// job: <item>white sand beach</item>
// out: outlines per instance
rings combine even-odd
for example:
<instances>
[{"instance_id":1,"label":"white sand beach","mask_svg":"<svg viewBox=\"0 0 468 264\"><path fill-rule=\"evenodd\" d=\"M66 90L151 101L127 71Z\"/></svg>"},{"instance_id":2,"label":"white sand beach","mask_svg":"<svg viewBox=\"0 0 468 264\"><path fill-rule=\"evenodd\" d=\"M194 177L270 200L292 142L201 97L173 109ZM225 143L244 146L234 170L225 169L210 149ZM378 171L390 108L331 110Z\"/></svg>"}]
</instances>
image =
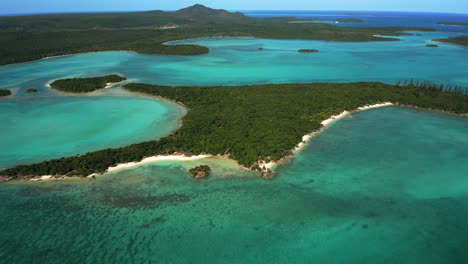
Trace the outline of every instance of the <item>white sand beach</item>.
<instances>
[{"instance_id":1,"label":"white sand beach","mask_svg":"<svg viewBox=\"0 0 468 264\"><path fill-rule=\"evenodd\" d=\"M363 106L356 109L357 110L349 111L344 111L338 115L332 116L329 118L321 122L322 126L323 126L320 130L303 136L302 141L296 147L293 151L294 154L296 152L303 148L308 141L315 135L319 133L325 128L329 126L332 123L339 119L343 118L352 113L362 111L369 109L377 108L382 107L394 105L393 103L389 102L384 102L386 103L382 103L376 104Z\"/></svg>"},{"instance_id":2,"label":"white sand beach","mask_svg":"<svg viewBox=\"0 0 468 264\"><path fill-rule=\"evenodd\" d=\"M153 156L145 158L139 162L133 162L118 164L119 165L113 167L109 167L106 172L112 172L138 166L145 164L164 161L190 161L202 159L210 157L214 157L211 155L207 155L187 156L179 154L174 154L176 155L161 155Z\"/></svg>"}]
</instances>

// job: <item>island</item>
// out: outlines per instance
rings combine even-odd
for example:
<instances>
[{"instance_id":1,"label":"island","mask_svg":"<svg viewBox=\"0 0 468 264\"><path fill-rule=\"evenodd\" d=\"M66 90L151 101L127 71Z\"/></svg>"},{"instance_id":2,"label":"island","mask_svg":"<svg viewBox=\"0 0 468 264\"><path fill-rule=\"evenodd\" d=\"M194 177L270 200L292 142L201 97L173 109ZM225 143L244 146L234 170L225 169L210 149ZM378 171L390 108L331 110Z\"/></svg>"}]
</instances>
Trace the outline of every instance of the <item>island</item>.
<instances>
[{"instance_id":1,"label":"island","mask_svg":"<svg viewBox=\"0 0 468 264\"><path fill-rule=\"evenodd\" d=\"M126 78L115 74L114 75L110 75L98 77L81 78L63 79L57 80L51 83L50 86L52 88L63 92L74 93L86 93L102 89L111 84L119 82L126 80Z\"/></svg>"},{"instance_id":2,"label":"island","mask_svg":"<svg viewBox=\"0 0 468 264\"><path fill-rule=\"evenodd\" d=\"M0 97L5 97L11 95L11 91L6 89L0 89Z\"/></svg>"},{"instance_id":3,"label":"island","mask_svg":"<svg viewBox=\"0 0 468 264\"><path fill-rule=\"evenodd\" d=\"M124 85L124 89L136 93L165 99L183 105L189 110L182 120L183 126L171 134L158 140L149 141L120 148L109 149L27 165L20 165L0 172L2 181L48 175L55 177L69 176L84 177L97 173L104 173L111 167L121 164L138 161L154 156L183 154L187 156L206 155L218 155L235 160L246 169L256 172L264 177L270 177L272 163L281 164L287 162L294 154L297 147L303 143L305 135L312 135L324 126L332 116L339 116L364 106L386 103L443 111L450 113L467 115L468 111L468 94L460 87L434 84L430 82L403 82L392 85L376 82L359 82L355 83L314 83L247 85L243 86L177 87L155 85L139 83L131 83Z\"/></svg>"},{"instance_id":4,"label":"island","mask_svg":"<svg viewBox=\"0 0 468 264\"><path fill-rule=\"evenodd\" d=\"M201 166L197 166L189 170L190 173L192 177L196 179L208 177L211 173L212 172L210 167L207 165L199 165Z\"/></svg>"},{"instance_id":5,"label":"island","mask_svg":"<svg viewBox=\"0 0 468 264\"><path fill-rule=\"evenodd\" d=\"M332 24L316 23L287 23L295 18L284 17L268 18L247 17L241 13L212 9L199 4L173 12L157 11L118 13L72 14L55 14L33 15L14 17L5 16L0 18L0 65L23 62L56 56L88 52L109 51L131 51L144 54L151 54L192 56L206 54L210 50L206 47L195 45L170 45L170 41L185 39L222 36L241 37L252 37L272 39L295 39L356 42L369 41L401 41L397 38L379 37L405 35L404 31L435 31L430 28L382 27L340 27Z\"/></svg>"},{"instance_id":6,"label":"island","mask_svg":"<svg viewBox=\"0 0 468 264\"><path fill-rule=\"evenodd\" d=\"M438 47L438 45L434 44L428 44L425 46L430 47Z\"/></svg>"},{"instance_id":7,"label":"island","mask_svg":"<svg viewBox=\"0 0 468 264\"><path fill-rule=\"evenodd\" d=\"M464 46L468 46L468 36L457 36L459 37L455 37L444 39L433 39L433 41L444 43L459 45Z\"/></svg>"},{"instance_id":8,"label":"island","mask_svg":"<svg viewBox=\"0 0 468 264\"><path fill-rule=\"evenodd\" d=\"M349 18L351 19L342 19L328 20L325 22L340 23L362 23L365 21L361 19L355 19Z\"/></svg>"},{"instance_id":9,"label":"island","mask_svg":"<svg viewBox=\"0 0 468 264\"><path fill-rule=\"evenodd\" d=\"M303 53L315 53L319 52L319 50L313 49L302 49L298 50L298 52Z\"/></svg>"},{"instance_id":10,"label":"island","mask_svg":"<svg viewBox=\"0 0 468 264\"><path fill-rule=\"evenodd\" d=\"M37 89L33 88L29 88L25 91L28 93L36 93L39 91Z\"/></svg>"},{"instance_id":11,"label":"island","mask_svg":"<svg viewBox=\"0 0 468 264\"><path fill-rule=\"evenodd\" d=\"M460 22L439 22L436 24L447 26L461 26L468 27L468 23Z\"/></svg>"}]
</instances>

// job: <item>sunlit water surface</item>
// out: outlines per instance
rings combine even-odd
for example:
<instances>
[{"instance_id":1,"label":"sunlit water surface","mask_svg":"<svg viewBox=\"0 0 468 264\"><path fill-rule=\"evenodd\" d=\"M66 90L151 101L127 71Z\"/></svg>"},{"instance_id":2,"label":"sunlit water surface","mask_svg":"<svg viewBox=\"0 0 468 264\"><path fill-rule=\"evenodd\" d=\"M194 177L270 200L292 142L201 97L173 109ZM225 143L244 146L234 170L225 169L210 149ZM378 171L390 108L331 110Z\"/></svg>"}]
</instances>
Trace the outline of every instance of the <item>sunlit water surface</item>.
<instances>
[{"instance_id":1,"label":"sunlit water surface","mask_svg":"<svg viewBox=\"0 0 468 264\"><path fill-rule=\"evenodd\" d=\"M467 257L468 231L466 224L468 213L468 123L466 118L396 107L389 107L353 114L337 122L313 139L291 163L278 169L275 180L265 181L255 175L240 172L236 164L220 158L184 163L174 162L156 163L100 176L95 180L57 180L36 183L12 182L0 186L0 262L13 263L373 263L464 263ZM437 26L441 32L402 37L400 42L342 43L338 42L241 38L196 39L176 42L171 44L200 44L210 48L210 54L190 57L143 55L125 52L108 52L81 54L0 67L0 89L12 89L14 96L0 100L0 168L24 162L32 162L158 138L177 128L184 110L174 105L149 98L130 96L116 87L88 96L66 96L50 90L45 84L54 79L120 73L134 81L166 85L233 85L266 83L380 81L391 83L407 79L426 80L467 86L468 48L443 44L436 48L425 47L435 39L466 34L466 30ZM436 17L419 18L407 15L401 19L376 15L362 17L367 25L401 25L434 26ZM215 173L207 179L192 180L187 170L198 164L209 164ZM320 53L308 54L298 53L297 49L319 49ZM25 93L27 88L37 88L39 92L33 95ZM323 20L343 14L320 14ZM445 19L463 22L463 15Z\"/></svg>"},{"instance_id":2,"label":"sunlit water surface","mask_svg":"<svg viewBox=\"0 0 468 264\"><path fill-rule=\"evenodd\" d=\"M467 143L468 123L466 118L396 107L390 107L357 113L337 122L312 140L289 165L279 168L275 180L267 181L247 173L241 173L235 164L222 159L212 159L184 163L174 162L156 163L101 176L94 180L60 180L36 183L7 183L0 188L0 255L6 263L285 263L463 263L468 256L465 246L468 242L468 229L466 225L468 210L468 152ZM207 179L195 180L189 176L188 169L197 164L209 164L215 173Z\"/></svg>"}]
</instances>

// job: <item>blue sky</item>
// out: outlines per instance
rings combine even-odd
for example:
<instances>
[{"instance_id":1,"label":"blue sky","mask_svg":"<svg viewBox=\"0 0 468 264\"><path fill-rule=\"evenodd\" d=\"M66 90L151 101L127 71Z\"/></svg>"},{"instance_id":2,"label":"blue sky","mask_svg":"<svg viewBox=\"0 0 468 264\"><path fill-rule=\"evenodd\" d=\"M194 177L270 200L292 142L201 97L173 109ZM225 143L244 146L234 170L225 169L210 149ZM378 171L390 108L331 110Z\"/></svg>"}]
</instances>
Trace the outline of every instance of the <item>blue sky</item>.
<instances>
[{"instance_id":1,"label":"blue sky","mask_svg":"<svg viewBox=\"0 0 468 264\"><path fill-rule=\"evenodd\" d=\"M411 11L434 12L468 13L468 0L323 0L319 1L309 0L258 0L254 1L250 0L200 0L196 1L188 0L77 0L68 1L66 0L5 0L0 6L0 14L10 14L56 12L108 11L126 11L149 10L174 10L198 3L211 7L232 10L354 10L377 11Z\"/></svg>"}]
</instances>

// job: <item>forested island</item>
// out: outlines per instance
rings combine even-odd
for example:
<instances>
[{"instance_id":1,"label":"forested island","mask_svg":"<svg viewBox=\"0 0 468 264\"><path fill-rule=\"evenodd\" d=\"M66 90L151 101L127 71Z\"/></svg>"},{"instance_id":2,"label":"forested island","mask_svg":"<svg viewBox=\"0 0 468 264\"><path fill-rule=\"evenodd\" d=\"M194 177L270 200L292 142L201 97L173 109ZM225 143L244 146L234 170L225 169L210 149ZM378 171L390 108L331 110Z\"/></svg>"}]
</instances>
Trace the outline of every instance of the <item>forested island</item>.
<instances>
[{"instance_id":1,"label":"forested island","mask_svg":"<svg viewBox=\"0 0 468 264\"><path fill-rule=\"evenodd\" d=\"M428 44L425 46L430 47L438 47L438 45L434 44Z\"/></svg>"},{"instance_id":2,"label":"forested island","mask_svg":"<svg viewBox=\"0 0 468 264\"><path fill-rule=\"evenodd\" d=\"M298 52L303 53L315 53L319 52L319 50L313 49L302 49L298 50Z\"/></svg>"},{"instance_id":3,"label":"forested island","mask_svg":"<svg viewBox=\"0 0 468 264\"><path fill-rule=\"evenodd\" d=\"M6 89L0 89L0 97L3 97L11 95L11 91Z\"/></svg>"},{"instance_id":4,"label":"forested island","mask_svg":"<svg viewBox=\"0 0 468 264\"><path fill-rule=\"evenodd\" d=\"M468 26L468 23L458 22L438 22L437 24L441 25L450 26Z\"/></svg>"},{"instance_id":5,"label":"forested island","mask_svg":"<svg viewBox=\"0 0 468 264\"><path fill-rule=\"evenodd\" d=\"M115 83L126 80L126 78L115 74L114 75L110 75L98 77L81 78L63 79L57 80L51 83L50 86L52 88L63 92L74 93L86 93L105 88L108 84Z\"/></svg>"},{"instance_id":6,"label":"forested island","mask_svg":"<svg viewBox=\"0 0 468 264\"><path fill-rule=\"evenodd\" d=\"M200 5L190 7L173 12L156 11L120 13L72 14L56 14L10 17L0 17L0 65L29 61L54 56L86 52L107 51L118 51L122 50L148 54L179 55L198 55L208 53L208 48L196 45L164 45L169 41L184 39L204 37L229 36L236 37L241 36L276 39L294 39L340 41L400 41L396 38L383 38L376 35L396 36L409 34L402 31L434 31L434 29L426 28L380 27L340 27L328 24L316 23L290 24L291 18L260 18L248 17L238 12L233 13L222 10L211 9Z\"/></svg>"},{"instance_id":7,"label":"forested island","mask_svg":"<svg viewBox=\"0 0 468 264\"><path fill-rule=\"evenodd\" d=\"M435 39L432 41L434 41L451 44L466 46L468 46L468 36L457 36L459 37L455 37L444 39Z\"/></svg>"},{"instance_id":8,"label":"forested island","mask_svg":"<svg viewBox=\"0 0 468 264\"><path fill-rule=\"evenodd\" d=\"M422 83L407 82L395 85L372 82L352 83L275 84L226 87L222 86L204 87L174 87L133 83L127 84L123 87L131 92L161 97L185 105L189 110L183 121L183 126L170 135L155 141L150 141L114 149L108 149L71 157L52 160L30 165L22 165L0 172L3 180L49 175L87 176L93 173L103 173L109 167L117 164L141 160L145 157L178 153L183 153L188 156L202 154L224 155L235 160L243 166L258 170L258 160L277 161L289 156L296 145L301 142L303 136L321 128L323 120L347 110L354 110L362 106L384 102L446 111L458 114L468 114L468 96L462 88L435 85L428 82Z\"/></svg>"},{"instance_id":9,"label":"forested island","mask_svg":"<svg viewBox=\"0 0 468 264\"><path fill-rule=\"evenodd\" d=\"M36 93L39 91L37 89L33 88L29 88L25 91L28 93Z\"/></svg>"},{"instance_id":10,"label":"forested island","mask_svg":"<svg viewBox=\"0 0 468 264\"><path fill-rule=\"evenodd\" d=\"M211 173L212 172L210 167L207 165L199 165L201 166L197 166L189 170L190 173L192 177L196 179L208 177Z\"/></svg>"}]
</instances>

